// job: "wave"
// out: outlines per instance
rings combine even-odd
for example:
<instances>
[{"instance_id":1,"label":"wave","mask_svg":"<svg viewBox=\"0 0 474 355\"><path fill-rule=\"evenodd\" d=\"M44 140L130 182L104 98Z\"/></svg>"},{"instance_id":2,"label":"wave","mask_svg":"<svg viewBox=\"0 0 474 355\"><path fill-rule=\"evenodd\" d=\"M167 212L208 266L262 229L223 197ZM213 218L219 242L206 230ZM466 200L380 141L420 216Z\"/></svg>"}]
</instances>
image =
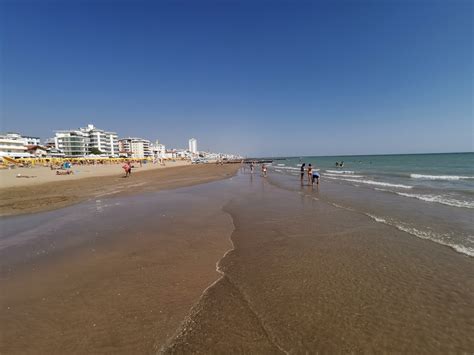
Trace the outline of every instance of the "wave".
<instances>
[{"instance_id":1,"label":"wave","mask_svg":"<svg viewBox=\"0 0 474 355\"><path fill-rule=\"evenodd\" d=\"M295 171L299 171L300 169L298 168L286 166L278 166L278 169L282 169Z\"/></svg>"},{"instance_id":2,"label":"wave","mask_svg":"<svg viewBox=\"0 0 474 355\"><path fill-rule=\"evenodd\" d=\"M467 176L447 175L434 175L414 174L410 174L410 177L415 179L436 180L459 180L474 179L474 176Z\"/></svg>"},{"instance_id":3,"label":"wave","mask_svg":"<svg viewBox=\"0 0 474 355\"><path fill-rule=\"evenodd\" d=\"M364 183L364 184L380 186L391 187L396 188L411 189L414 187L412 186L400 184L395 184L370 180L353 179L343 178L338 178L327 176L327 178L338 180L348 181L349 182Z\"/></svg>"},{"instance_id":4,"label":"wave","mask_svg":"<svg viewBox=\"0 0 474 355\"><path fill-rule=\"evenodd\" d=\"M438 234L431 231L424 231L418 228L415 228L404 223L399 221L391 220L377 216L367 213L364 214L377 222L385 224L393 227L422 239L430 240L436 243L444 245L449 247L460 253L467 255L474 258L474 248L454 243L448 240L453 236L446 234Z\"/></svg>"},{"instance_id":5,"label":"wave","mask_svg":"<svg viewBox=\"0 0 474 355\"><path fill-rule=\"evenodd\" d=\"M340 174L324 173L324 176L328 176L340 178L345 176ZM348 177L355 178L362 178L365 176L361 175L351 175Z\"/></svg>"},{"instance_id":6,"label":"wave","mask_svg":"<svg viewBox=\"0 0 474 355\"><path fill-rule=\"evenodd\" d=\"M474 208L474 202L470 201L465 201L459 200L445 196L441 195L429 195L413 194L397 192L397 194L402 196L414 198L425 201L430 202L435 202L446 205L455 207L466 208Z\"/></svg>"},{"instance_id":7,"label":"wave","mask_svg":"<svg viewBox=\"0 0 474 355\"><path fill-rule=\"evenodd\" d=\"M352 174L356 173L354 171L346 170L324 170L329 173L344 174Z\"/></svg>"},{"instance_id":8,"label":"wave","mask_svg":"<svg viewBox=\"0 0 474 355\"><path fill-rule=\"evenodd\" d=\"M282 167L287 165L283 164L277 164L277 166L278 166Z\"/></svg>"}]
</instances>

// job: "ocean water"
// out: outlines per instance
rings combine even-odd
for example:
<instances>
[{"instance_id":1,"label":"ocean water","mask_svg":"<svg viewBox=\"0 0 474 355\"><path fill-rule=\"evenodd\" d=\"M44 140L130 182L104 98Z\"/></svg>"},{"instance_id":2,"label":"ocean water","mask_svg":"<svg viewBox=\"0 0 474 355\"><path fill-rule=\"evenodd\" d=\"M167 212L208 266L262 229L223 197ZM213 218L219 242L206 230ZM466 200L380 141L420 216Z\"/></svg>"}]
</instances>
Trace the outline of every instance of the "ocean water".
<instances>
[{"instance_id":1,"label":"ocean water","mask_svg":"<svg viewBox=\"0 0 474 355\"><path fill-rule=\"evenodd\" d=\"M448 154L378 155L367 156L294 157L275 160L270 169L288 180L282 185L289 187L299 174L301 163L311 164L321 175L321 185L317 193L330 202L365 214L376 222L388 224L415 236L449 246L459 252L474 257L474 153L454 153ZM335 162L344 162L344 167L336 167Z\"/></svg>"}]
</instances>

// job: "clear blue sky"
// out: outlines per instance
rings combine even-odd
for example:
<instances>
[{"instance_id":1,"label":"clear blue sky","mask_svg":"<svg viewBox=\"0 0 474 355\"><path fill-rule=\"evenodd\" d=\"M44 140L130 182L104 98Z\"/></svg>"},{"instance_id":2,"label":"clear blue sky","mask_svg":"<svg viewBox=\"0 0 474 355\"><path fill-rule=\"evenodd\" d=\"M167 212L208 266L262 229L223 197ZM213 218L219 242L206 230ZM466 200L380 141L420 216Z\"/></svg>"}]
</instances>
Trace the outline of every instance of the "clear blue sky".
<instances>
[{"instance_id":1,"label":"clear blue sky","mask_svg":"<svg viewBox=\"0 0 474 355\"><path fill-rule=\"evenodd\" d=\"M56 130L81 127L91 122L100 128L117 131L120 136L140 136L176 147L185 147L189 137L196 137L200 148L251 155L320 155L473 151L473 2L469 0L423 1L394 0L352 1L112 1L47 1L1 0L1 130L48 137Z\"/></svg>"}]
</instances>

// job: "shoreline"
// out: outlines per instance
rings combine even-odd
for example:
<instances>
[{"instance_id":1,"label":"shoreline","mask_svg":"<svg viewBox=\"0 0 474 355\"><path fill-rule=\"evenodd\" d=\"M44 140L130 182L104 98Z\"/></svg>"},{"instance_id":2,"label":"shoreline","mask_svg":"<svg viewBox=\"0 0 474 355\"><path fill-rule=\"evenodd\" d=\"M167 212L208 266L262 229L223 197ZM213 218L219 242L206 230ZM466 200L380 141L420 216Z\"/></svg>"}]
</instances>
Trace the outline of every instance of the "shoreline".
<instances>
[{"instance_id":1,"label":"shoreline","mask_svg":"<svg viewBox=\"0 0 474 355\"><path fill-rule=\"evenodd\" d=\"M205 290L175 334L159 351L165 354L198 353L209 351L226 354L237 348L242 352L272 353L351 352L364 352L368 350L378 352L470 352L474 347L474 343L470 338L474 305L469 295L474 291L474 286L468 276L473 270L472 259L431 241L412 237L409 233L375 222L366 216L308 195L298 197L296 193L274 185L261 178L262 190L254 195L240 196L225 206L224 210L231 215L235 227L231 237L233 248L226 253L218 263L218 269L222 276Z\"/></svg>"},{"instance_id":2,"label":"shoreline","mask_svg":"<svg viewBox=\"0 0 474 355\"><path fill-rule=\"evenodd\" d=\"M219 165L213 164L193 165L188 164L176 166L160 167L134 171L130 178L123 178L123 173L120 166L115 166L110 175L110 168L106 175L81 177L74 179L68 180L69 176L58 176L61 180L53 182L51 181L38 184L34 182L28 185L0 188L0 217L48 211L68 206L91 198L126 195L144 192L156 191L194 185L226 178L235 174L240 165L231 164Z\"/></svg>"},{"instance_id":3,"label":"shoreline","mask_svg":"<svg viewBox=\"0 0 474 355\"><path fill-rule=\"evenodd\" d=\"M51 353L68 351L130 353L232 352L236 349L247 353L306 352L470 352L474 347L471 338L474 283L469 279L474 261L448 248L375 222L367 216L332 205L313 194L303 194L276 186L268 179L242 172L229 179L179 189L128 195L86 202L60 210L5 219L12 239L18 238L15 228L20 230L25 240L0 251L0 287L6 291L1 297L0 324L11 324L5 333L11 344L4 352L19 353L28 348Z\"/></svg>"}]
</instances>

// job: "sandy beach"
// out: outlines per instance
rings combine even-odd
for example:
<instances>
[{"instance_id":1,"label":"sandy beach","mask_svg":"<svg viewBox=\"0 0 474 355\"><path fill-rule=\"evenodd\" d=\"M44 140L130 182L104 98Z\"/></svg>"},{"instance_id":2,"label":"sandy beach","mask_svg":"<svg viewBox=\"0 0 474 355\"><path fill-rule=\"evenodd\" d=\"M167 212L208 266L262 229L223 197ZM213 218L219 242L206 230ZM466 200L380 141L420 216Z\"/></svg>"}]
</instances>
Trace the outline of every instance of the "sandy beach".
<instances>
[{"instance_id":1,"label":"sandy beach","mask_svg":"<svg viewBox=\"0 0 474 355\"><path fill-rule=\"evenodd\" d=\"M38 165L28 168L20 167L16 167L12 169L4 169L0 170L0 188L7 188L29 186L53 182L60 182L83 179L92 177L119 176L123 173L122 164L99 164L95 165L73 165L71 169L72 174L68 175L57 175L56 170L52 170L48 167ZM158 169L163 169L186 165L190 165L190 161L167 161L165 165L155 164L150 163L144 164L134 163L133 172L136 173Z\"/></svg>"},{"instance_id":2,"label":"sandy beach","mask_svg":"<svg viewBox=\"0 0 474 355\"><path fill-rule=\"evenodd\" d=\"M152 191L168 188L172 188L206 182L226 177L234 173L237 167L233 165L192 165L188 162L169 162L164 167L151 164L145 164L141 167L136 165L130 178L124 178L123 170L120 165L73 166L74 174L61 176L57 176L54 171L44 167L28 168L22 168L0 171L0 215L11 215L49 210L59 208L91 198L96 197ZM32 176L38 176L35 178L16 178L17 174Z\"/></svg>"},{"instance_id":3,"label":"sandy beach","mask_svg":"<svg viewBox=\"0 0 474 355\"><path fill-rule=\"evenodd\" d=\"M474 270L472 259L449 248L378 223L364 215L336 207L318 199L318 190L305 188L300 191L285 190L256 174L252 175L248 171L224 180L175 189L91 199L82 203L48 212L2 218L3 234L0 246L0 305L0 324L4 325L0 347L2 353L234 353L390 352L451 353L471 352L474 312L472 274Z\"/></svg>"}]
</instances>

